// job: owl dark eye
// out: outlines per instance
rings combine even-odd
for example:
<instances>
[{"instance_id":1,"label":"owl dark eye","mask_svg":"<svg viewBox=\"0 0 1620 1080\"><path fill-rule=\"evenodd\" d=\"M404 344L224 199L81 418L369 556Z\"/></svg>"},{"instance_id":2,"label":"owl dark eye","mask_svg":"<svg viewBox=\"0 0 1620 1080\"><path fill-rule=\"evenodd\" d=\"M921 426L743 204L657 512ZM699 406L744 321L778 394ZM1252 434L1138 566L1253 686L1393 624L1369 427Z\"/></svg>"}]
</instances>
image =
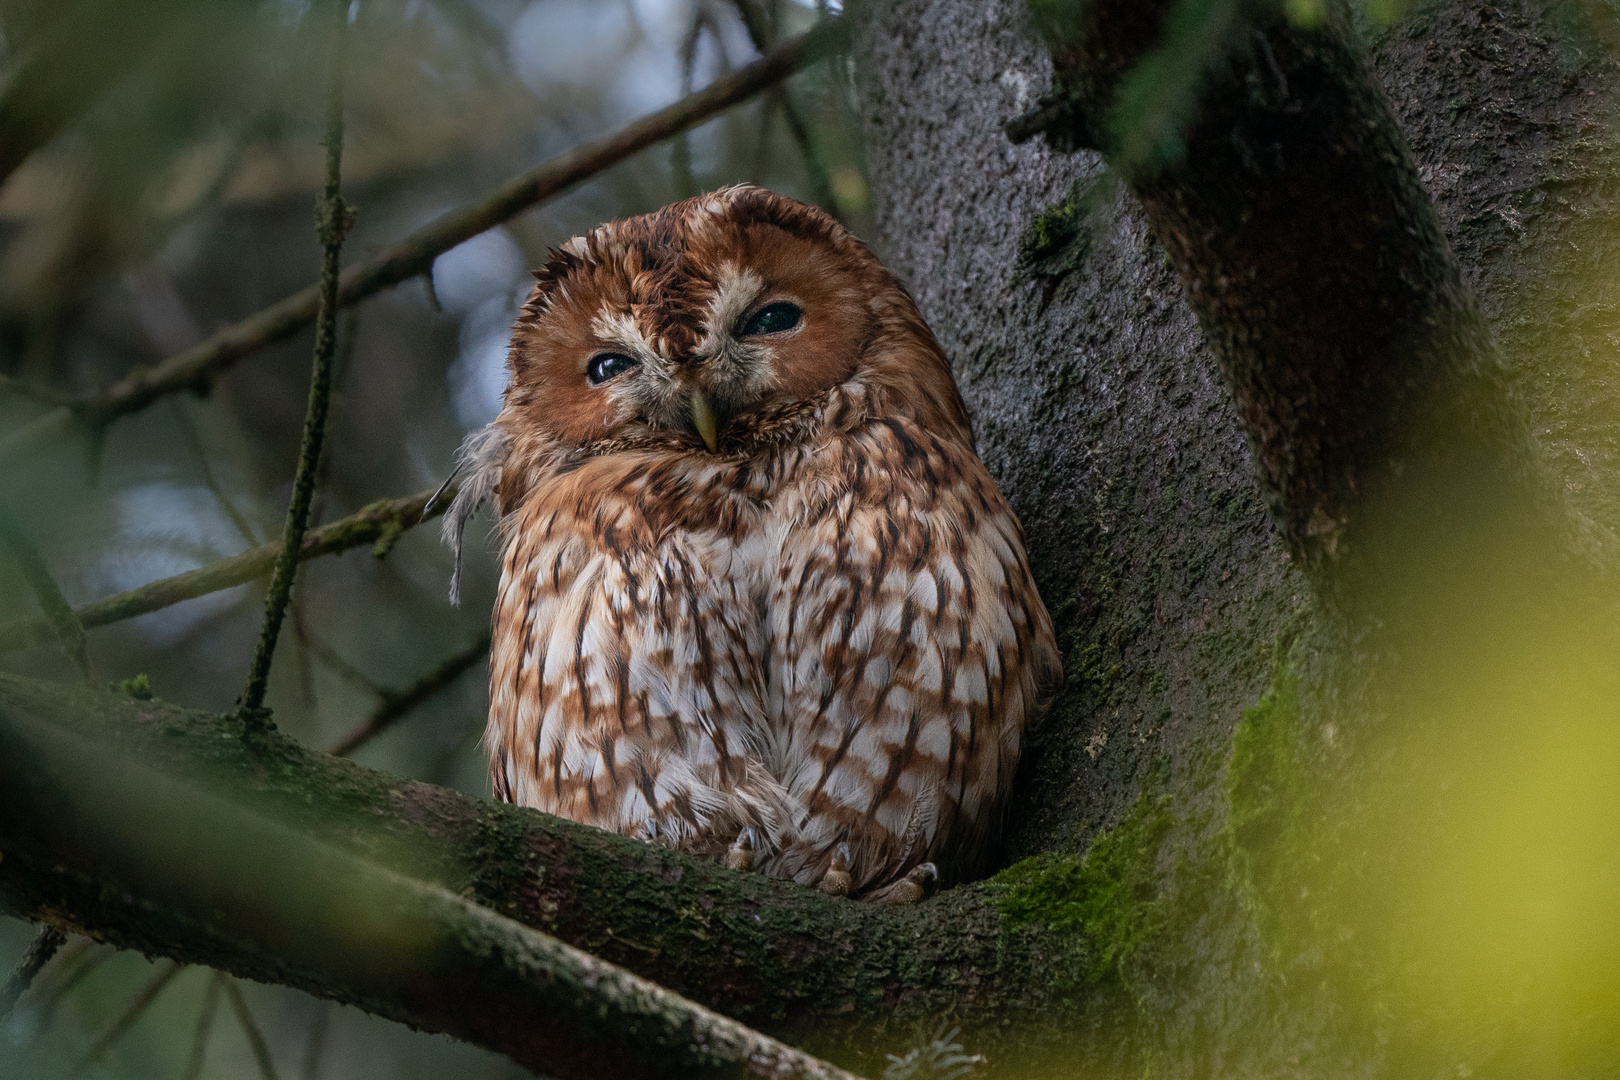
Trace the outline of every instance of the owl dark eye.
<instances>
[{"instance_id":1,"label":"owl dark eye","mask_svg":"<svg viewBox=\"0 0 1620 1080\"><path fill-rule=\"evenodd\" d=\"M591 358L587 366L587 379L593 385L599 385L639 365L639 361L632 357L623 354L605 353Z\"/></svg>"},{"instance_id":2,"label":"owl dark eye","mask_svg":"<svg viewBox=\"0 0 1620 1080\"><path fill-rule=\"evenodd\" d=\"M767 306L749 318L742 328L741 335L746 336L773 334L790 330L799 325L803 312L798 306L789 302L777 302Z\"/></svg>"}]
</instances>

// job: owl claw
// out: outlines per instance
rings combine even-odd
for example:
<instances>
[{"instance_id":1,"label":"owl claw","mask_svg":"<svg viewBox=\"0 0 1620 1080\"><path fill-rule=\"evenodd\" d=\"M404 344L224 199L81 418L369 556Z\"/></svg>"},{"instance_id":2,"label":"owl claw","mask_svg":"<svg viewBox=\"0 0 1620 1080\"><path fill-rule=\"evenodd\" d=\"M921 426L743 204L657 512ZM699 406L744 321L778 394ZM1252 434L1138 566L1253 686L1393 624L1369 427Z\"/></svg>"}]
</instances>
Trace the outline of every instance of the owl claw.
<instances>
[{"instance_id":1,"label":"owl claw","mask_svg":"<svg viewBox=\"0 0 1620 1080\"><path fill-rule=\"evenodd\" d=\"M846 842L840 842L835 849L829 866L817 886L819 891L832 896L847 896L852 880L850 870L851 854L849 846Z\"/></svg>"},{"instance_id":2,"label":"owl claw","mask_svg":"<svg viewBox=\"0 0 1620 1080\"><path fill-rule=\"evenodd\" d=\"M871 902L882 904L904 904L915 903L932 895L938 878L937 868L933 862L925 862L913 868L906 876L870 897Z\"/></svg>"},{"instance_id":3,"label":"owl claw","mask_svg":"<svg viewBox=\"0 0 1620 1080\"><path fill-rule=\"evenodd\" d=\"M740 832L727 854L726 863L729 869L741 872L747 872L751 870L755 861L757 844L757 834L753 826L745 826Z\"/></svg>"}]
</instances>

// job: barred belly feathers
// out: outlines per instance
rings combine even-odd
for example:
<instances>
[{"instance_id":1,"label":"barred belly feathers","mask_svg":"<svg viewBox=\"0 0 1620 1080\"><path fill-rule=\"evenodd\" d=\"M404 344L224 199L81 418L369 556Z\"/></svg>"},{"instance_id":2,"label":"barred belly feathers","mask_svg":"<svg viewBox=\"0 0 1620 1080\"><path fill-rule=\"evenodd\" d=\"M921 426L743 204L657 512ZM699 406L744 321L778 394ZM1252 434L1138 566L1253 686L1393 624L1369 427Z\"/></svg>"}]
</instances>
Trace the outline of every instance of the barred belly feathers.
<instances>
[{"instance_id":1,"label":"barred belly feathers","mask_svg":"<svg viewBox=\"0 0 1620 1080\"><path fill-rule=\"evenodd\" d=\"M494 792L502 799L851 897L895 903L987 869L1026 731L1062 677L1051 622L1032 581L1019 522L977 456L950 367L908 294L863 244L820 210L754 187L734 187L601 227L562 246L540 272L513 334L503 412L462 447L462 483L445 525L457 553L465 520L487 498L498 512L503 567L493 619L487 742Z\"/></svg>"}]
</instances>

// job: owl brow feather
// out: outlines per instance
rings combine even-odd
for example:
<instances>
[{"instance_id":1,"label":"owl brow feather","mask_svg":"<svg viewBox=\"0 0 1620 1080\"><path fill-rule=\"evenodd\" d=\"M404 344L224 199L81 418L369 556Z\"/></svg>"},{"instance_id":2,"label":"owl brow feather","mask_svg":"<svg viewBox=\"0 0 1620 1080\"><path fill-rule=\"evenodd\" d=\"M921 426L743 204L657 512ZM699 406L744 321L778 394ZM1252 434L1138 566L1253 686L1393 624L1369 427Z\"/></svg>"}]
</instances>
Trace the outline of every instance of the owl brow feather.
<instances>
[{"instance_id":1,"label":"owl brow feather","mask_svg":"<svg viewBox=\"0 0 1620 1080\"><path fill-rule=\"evenodd\" d=\"M455 474L463 474L463 479L445 516L441 531L442 540L452 551L453 567L449 588L449 601L454 606L460 606L460 583L464 529L467 521L494 493L500 482L503 462L507 453L507 433L494 423L470 433L464 438L456 454Z\"/></svg>"}]
</instances>

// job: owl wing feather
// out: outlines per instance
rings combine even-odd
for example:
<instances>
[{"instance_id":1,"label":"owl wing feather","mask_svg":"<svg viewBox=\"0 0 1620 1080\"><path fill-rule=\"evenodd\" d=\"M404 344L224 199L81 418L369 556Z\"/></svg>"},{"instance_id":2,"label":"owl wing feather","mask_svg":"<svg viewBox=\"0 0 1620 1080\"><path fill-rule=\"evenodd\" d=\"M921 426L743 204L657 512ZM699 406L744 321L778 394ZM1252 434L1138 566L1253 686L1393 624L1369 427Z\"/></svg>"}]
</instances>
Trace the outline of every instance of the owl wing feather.
<instances>
[{"instance_id":1,"label":"owl wing feather","mask_svg":"<svg viewBox=\"0 0 1620 1080\"><path fill-rule=\"evenodd\" d=\"M582 469L538 489L506 526L510 531L494 617L488 750L496 796L571 819L700 851L731 840L743 825L753 825L774 843L784 843L791 820L780 785L762 763L774 750L764 719L763 631L737 546L722 531L656 527L636 490L642 482L607 467Z\"/></svg>"},{"instance_id":2,"label":"owl wing feather","mask_svg":"<svg viewBox=\"0 0 1620 1080\"><path fill-rule=\"evenodd\" d=\"M809 456L778 507L784 518L771 595L771 712L789 738L783 782L801 808L798 842L784 853L778 872L808 883L819 878L839 842L851 846L852 894L894 882L922 861L935 861L956 879L976 874L992 851L1028 721L1049 696L1060 668L1050 621L1033 587L1017 520L972 451L904 420L880 421Z\"/></svg>"}]
</instances>

